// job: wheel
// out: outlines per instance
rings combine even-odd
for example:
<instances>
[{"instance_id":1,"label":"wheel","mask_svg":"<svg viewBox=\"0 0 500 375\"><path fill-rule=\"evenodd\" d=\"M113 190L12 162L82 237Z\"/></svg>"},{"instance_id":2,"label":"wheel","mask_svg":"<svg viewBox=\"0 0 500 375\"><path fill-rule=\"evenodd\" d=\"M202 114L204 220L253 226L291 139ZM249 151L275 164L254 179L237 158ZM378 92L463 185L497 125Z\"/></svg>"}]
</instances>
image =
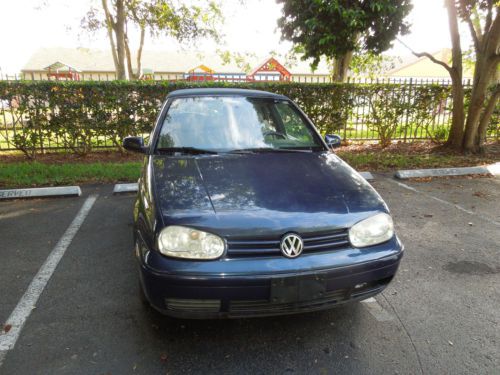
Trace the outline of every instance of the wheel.
<instances>
[{"instance_id":1,"label":"wheel","mask_svg":"<svg viewBox=\"0 0 500 375\"><path fill-rule=\"evenodd\" d=\"M138 292L139 298L141 302L144 306L150 306L150 304L144 292L141 282L139 280L138 287Z\"/></svg>"}]
</instances>

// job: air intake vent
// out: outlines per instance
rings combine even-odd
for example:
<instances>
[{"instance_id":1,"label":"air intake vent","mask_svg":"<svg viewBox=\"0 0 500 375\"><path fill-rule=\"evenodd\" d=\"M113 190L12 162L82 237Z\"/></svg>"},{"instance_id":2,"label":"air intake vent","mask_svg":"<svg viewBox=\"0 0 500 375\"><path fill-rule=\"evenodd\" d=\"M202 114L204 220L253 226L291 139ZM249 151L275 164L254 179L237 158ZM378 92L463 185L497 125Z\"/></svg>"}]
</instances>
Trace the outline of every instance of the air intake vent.
<instances>
[{"instance_id":1,"label":"air intake vent","mask_svg":"<svg viewBox=\"0 0 500 375\"><path fill-rule=\"evenodd\" d=\"M230 309L231 313L243 313L247 312L258 313L271 313L291 311L303 309L318 308L327 305L332 305L344 301L348 295L348 289L341 289L325 293L326 294L321 298L308 301L303 301L295 303L275 303L264 300L242 300L240 301L236 300L230 302Z\"/></svg>"},{"instance_id":2,"label":"air intake vent","mask_svg":"<svg viewBox=\"0 0 500 375\"><path fill-rule=\"evenodd\" d=\"M200 299L186 299L166 298L165 301L166 309L170 311L181 312L181 311L198 312L220 312L221 301L213 299L204 300Z\"/></svg>"}]
</instances>

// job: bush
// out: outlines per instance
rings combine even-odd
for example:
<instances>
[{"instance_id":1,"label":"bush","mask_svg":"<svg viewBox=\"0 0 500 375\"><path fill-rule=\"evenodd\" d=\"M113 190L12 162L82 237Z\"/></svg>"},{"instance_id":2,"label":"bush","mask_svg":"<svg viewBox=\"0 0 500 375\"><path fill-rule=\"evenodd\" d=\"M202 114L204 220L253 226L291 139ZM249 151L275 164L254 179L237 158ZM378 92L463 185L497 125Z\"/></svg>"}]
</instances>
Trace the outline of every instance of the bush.
<instances>
[{"instance_id":1,"label":"bush","mask_svg":"<svg viewBox=\"0 0 500 375\"><path fill-rule=\"evenodd\" d=\"M401 85L397 87L383 86L375 88L372 93L367 93L366 97L368 102L370 115L367 119L368 126L374 129L379 134L380 143L382 147L387 147L391 142L394 137L405 114L408 116L408 111L411 107L408 92L409 86Z\"/></svg>"},{"instance_id":2,"label":"bush","mask_svg":"<svg viewBox=\"0 0 500 375\"><path fill-rule=\"evenodd\" d=\"M128 135L145 135L150 132L162 103L169 92L179 89L195 87L237 87L270 91L288 96L302 108L316 125L322 134L347 131L346 125L356 120L354 133L371 129L374 135L379 137L382 144L387 145L395 136L412 131L406 128L409 123L424 127L433 122L437 106L450 95L450 87L434 85L366 84L355 83L321 84L287 83L280 82L238 83L210 82L196 83L182 81L168 82L119 81L97 82L86 81L82 82L27 81L23 82L0 81L0 117L7 112L13 120L0 128L0 141L25 153L29 158L34 158L37 152L53 148L63 148L79 154L85 154L97 147L121 147L121 140Z\"/></svg>"}]
</instances>

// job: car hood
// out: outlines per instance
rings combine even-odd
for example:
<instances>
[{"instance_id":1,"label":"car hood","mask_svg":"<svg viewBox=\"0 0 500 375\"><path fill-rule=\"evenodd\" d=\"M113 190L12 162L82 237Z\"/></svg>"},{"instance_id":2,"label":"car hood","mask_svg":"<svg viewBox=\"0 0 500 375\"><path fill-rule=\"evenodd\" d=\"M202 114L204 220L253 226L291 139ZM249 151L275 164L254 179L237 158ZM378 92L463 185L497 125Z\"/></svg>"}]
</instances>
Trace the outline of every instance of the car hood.
<instances>
[{"instance_id":1,"label":"car hood","mask_svg":"<svg viewBox=\"0 0 500 375\"><path fill-rule=\"evenodd\" d=\"M387 211L387 207L376 191L356 172L333 153L328 152L228 154L189 156L152 155L153 182L156 200L165 225L179 224L207 228L226 235L275 231L282 233L286 231L305 231L329 229L333 227L347 227L377 211Z\"/></svg>"}]
</instances>

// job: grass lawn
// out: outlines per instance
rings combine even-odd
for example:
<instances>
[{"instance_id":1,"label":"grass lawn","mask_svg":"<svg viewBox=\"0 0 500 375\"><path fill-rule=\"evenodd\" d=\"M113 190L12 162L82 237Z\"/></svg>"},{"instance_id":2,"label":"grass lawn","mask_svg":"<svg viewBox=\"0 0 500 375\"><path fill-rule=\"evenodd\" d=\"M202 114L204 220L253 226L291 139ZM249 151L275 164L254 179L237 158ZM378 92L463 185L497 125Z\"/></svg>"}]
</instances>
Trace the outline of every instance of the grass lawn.
<instances>
[{"instance_id":1,"label":"grass lawn","mask_svg":"<svg viewBox=\"0 0 500 375\"><path fill-rule=\"evenodd\" d=\"M121 153L114 151L98 151L81 158L73 154L57 153L38 155L35 162L26 161L23 155L16 153L0 153L0 188L13 188L93 183L133 182L138 179L141 165L142 155L130 153ZM396 143L384 149L375 144L359 144L344 146L336 150L336 153L358 171L393 171L397 169L407 169L473 166L489 164L500 161L500 143L489 143L485 155L465 156L447 151L431 143L416 143L412 144Z\"/></svg>"},{"instance_id":2,"label":"grass lawn","mask_svg":"<svg viewBox=\"0 0 500 375\"><path fill-rule=\"evenodd\" d=\"M73 163L51 164L36 162L16 162L8 163L0 162L0 187L5 188L17 188L22 187L45 186L68 185L83 183L109 183L121 181L125 182L138 180L141 162L132 162L128 161L120 163Z\"/></svg>"}]
</instances>

